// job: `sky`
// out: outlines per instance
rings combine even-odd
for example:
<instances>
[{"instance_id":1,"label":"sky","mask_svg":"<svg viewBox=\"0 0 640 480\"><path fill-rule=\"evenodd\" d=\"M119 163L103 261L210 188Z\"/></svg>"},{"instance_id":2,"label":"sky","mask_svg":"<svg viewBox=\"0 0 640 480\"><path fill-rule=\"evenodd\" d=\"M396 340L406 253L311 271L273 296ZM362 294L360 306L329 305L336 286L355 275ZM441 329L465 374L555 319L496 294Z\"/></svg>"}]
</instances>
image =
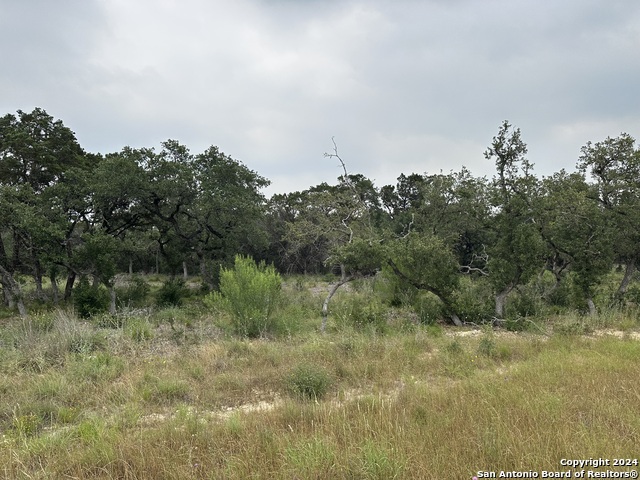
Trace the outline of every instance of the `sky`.
<instances>
[{"instance_id":1,"label":"sky","mask_svg":"<svg viewBox=\"0 0 640 480\"><path fill-rule=\"evenodd\" d=\"M323 182L334 183L342 171L336 159L323 156L336 146L350 173L361 173L379 185L393 184L401 173L435 174L468 168L474 175L492 177L495 165L482 155L505 119L520 129L538 176L549 175L561 169L574 170L582 145L627 133L640 140L640 3L636 0L65 0L0 0L0 115L41 108L73 130L84 150L95 153L117 152L125 146L161 148L161 142L175 138L197 155L213 145L271 181L265 195L302 190Z\"/></svg>"}]
</instances>

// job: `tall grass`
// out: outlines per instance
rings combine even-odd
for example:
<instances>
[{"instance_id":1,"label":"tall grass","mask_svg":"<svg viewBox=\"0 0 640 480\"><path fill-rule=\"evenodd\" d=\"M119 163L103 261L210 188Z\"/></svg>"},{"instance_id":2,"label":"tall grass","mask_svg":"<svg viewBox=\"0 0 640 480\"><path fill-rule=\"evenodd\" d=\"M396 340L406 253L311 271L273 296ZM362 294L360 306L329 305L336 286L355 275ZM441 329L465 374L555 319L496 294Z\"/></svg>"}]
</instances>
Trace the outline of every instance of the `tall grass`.
<instances>
[{"instance_id":1,"label":"tall grass","mask_svg":"<svg viewBox=\"0 0 640 480\"><path fill-rule=\"evenodd\" d=\"M201 310L174 307L123 320L117 329L83 321L68 312L58 311L27 321L11 319L0 333L0 478L69 478L150 479L165 478L386 479L390 478L443 479L471 478L479 470L558 470L560 458L635 457L640 439L639 405L640 342L633 337L639 322L631 313L611 314L594 319L574 315L554 317L542 325L545 334L496 331L488 327L466 333L436 325L393 325L394 310L384 310L388 323L384 333L346 320L324 334L317 333L316 298L293 285L284 291L297 301L285 302L281 315L292 321L300 314L297 332L274 338L242 338L210 328L221 318ZM336 311L372 315L361 303L373 293L359 287L336 301ZM602 329L624 329L626 336L590 335ZM349 303L352 292L357 303Z\"/></svg>"}]
</instances>

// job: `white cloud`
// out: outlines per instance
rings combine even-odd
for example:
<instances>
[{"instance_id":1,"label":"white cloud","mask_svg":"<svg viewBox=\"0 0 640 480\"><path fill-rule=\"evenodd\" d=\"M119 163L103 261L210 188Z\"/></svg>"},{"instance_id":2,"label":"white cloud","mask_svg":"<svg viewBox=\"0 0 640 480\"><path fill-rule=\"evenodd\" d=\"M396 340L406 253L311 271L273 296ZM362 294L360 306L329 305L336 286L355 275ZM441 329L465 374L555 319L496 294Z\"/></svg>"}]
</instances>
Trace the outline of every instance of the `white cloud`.
<instances>
[{"instance_id":1,"label":"white cloud","mask_svg":"<svg viewBox=\"0 0 640 480\"><path fill-rule=\"evenodd\" d=\"M530 0L447 1L387 0L303 1L279 0L72 0L63 3L34 0L27 2L3 2L0 20L0 53L4 61L0 77L0 107L5 113L41 106L75 130L82 145L90 151L115 151L125 145L152 146L173 137L198 152L213 144L273 181L270 191L299 190L324 181L333 181L341 172L322 157L335 136L351 170L376 179L378 184L392 183L400 173L448 171L466 165L477 175L492 174L482 154L504 118L520 128L538 172L546 174L563 167L571 169L583 144L625 131L637 137L640 125L640 60L636 52L640 39L640 5L635 0L542 2Z\"/></svg>"}]
</instances>

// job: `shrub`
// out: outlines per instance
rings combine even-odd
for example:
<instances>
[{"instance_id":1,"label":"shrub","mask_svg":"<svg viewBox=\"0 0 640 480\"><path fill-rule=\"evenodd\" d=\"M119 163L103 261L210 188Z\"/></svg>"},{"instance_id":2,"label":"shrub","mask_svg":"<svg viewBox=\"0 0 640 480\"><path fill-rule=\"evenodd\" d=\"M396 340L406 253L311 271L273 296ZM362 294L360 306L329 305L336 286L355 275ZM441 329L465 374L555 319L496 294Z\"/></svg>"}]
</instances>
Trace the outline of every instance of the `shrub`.
<instances>
[{"instance_id":1,"label":"shrub","mask_svg":"<svg viewBox=\"0 0 640 480\"><path fill-rule=\"evenodd\" d=\"M267 266L262 261L258 266L252 258L239 255L235 257L235 263L233 269L222 268L220 274L220 292L214 292L206 297L206 304L211 305L219 305L231 316L234 330L239 335L249 337L256 337L276 331L277 324L273 317L273 313L280 299L281 289L281 278L273 266Z\"/></svg>"},{"instance_id":2,"label":"shrub","mask_svg":"<svg viewBox=\"0 0 640 480\"><path fill-rule=\"evenodd\" d=\"M293 395L303 399L317 400L325 396L331 385L331 379L328 373L323 368L308 364L301 364L292 371L287 380L287 385L288 389Z\"/></svg>"},{"instance_id":3,"label":"shrub","mask_svg":"<svg viewBox=\"0 0 640 480\"><path fill-rule=\"evenodd\" d=\"M138 275L134 275L131 279L126 287L118 290L118 299L121 305L122 306L137 307L141 307L145 305L145 302L150 291L150 288L142 276Z\"/></svg>"},{"instance_id":4,"label":"shrub","mask_svg":"<svg viewBox=\"0 0 640 480\"><path fill-rule=\"evenodd\" d=\"M180 306L183 302L184 299L189 293L184 281L181 279L168 279L156 293L156 304L161 307L174 306Z\"/></svg>"},{"instance_id":5,"label":"shrub","mask_svg":"<svg viewBox=\"0 0 640 480\"><path fill-rule=\"evenodd\" d=\"M105 289L99 286L90 285L86 277L83 277L73 292L73 300L74 306L79 317L84 318L88 318L99 313L106 312L109 307L109 294Z\"/></svg>"},{"instance_id":6,"label":"shrub","mask_svg":"<svg viewBox=\"0 0 640 480\"><path fill-rule=\"evenodd\" d=\"M454 296L454 308L460 319L465 322L470 323L482 324L488 322L493 317L494 303L494 299L489 282L482 278L473 278L465 276L460 279L459 287Z\"/></svg>"},{"instance_id":7,"label":"shrub","mask_svg":"<svg viewBox=\"0 0 640 480\"><path fill-rule=\"evenodd\" d=\"M443 305L441 301L431 293L424 293L418 297L413 306L415 312L418 316L420 323L426 325L430 325L434 324L444 316Z\"/></svg>"}]
</instances>

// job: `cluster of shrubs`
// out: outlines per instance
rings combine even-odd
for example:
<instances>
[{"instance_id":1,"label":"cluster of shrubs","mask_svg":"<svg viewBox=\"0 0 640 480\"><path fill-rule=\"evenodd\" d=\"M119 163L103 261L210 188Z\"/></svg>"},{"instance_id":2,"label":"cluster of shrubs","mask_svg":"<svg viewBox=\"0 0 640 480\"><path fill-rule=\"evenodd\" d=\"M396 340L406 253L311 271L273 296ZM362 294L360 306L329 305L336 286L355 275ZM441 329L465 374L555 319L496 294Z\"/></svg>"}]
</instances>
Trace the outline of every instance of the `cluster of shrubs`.
<instances>
[{"instance_id":1,"label":"cluster of shrubs","mask_svg":"<svg viewBox=\"0 0 640 480\"><path fill-rule=\"evenodd\" d=\"M244 337L258 337L283 332L286 313L283 313L282 280L275 268L239 255L231 268L221 267L216 275L219 290L207 294L204 298L204 305L227 317L234 333ZM392 307L398 308L414 323L433 325L447 316L441 301L429 292L418 290L389 272L383 271L371 282L356 281L349 285L349 295L342 295L330 305L337 326L383 333L389 328ZM539 276L511 293L506 304L506 316L501 322L507 329L518 330L532 327L530 319L555 315L584 308L582 296L570 275L559 285L550 273ZM452 297L452 307L463 322L480 325L493 322L494 300L491 285L487 279L463 277ZM93 285L84 277L74 289L74 303L77 314L84 319L108 311L109 294L103 286ZM146 307L150 302L150 287L141 276L133 276L126 285L117 289L119 307ZM153 300L158 307L180 307L191 294L183 280L174 278L164 282L154 295ZM613 273L595 290L595 301L600 305L615 305L619 278ZM640 287L635 281L627 293L627 299L640 305ZM290 310L300 310L300 305L288 305Z\"/></svg>"}]
</instances>

